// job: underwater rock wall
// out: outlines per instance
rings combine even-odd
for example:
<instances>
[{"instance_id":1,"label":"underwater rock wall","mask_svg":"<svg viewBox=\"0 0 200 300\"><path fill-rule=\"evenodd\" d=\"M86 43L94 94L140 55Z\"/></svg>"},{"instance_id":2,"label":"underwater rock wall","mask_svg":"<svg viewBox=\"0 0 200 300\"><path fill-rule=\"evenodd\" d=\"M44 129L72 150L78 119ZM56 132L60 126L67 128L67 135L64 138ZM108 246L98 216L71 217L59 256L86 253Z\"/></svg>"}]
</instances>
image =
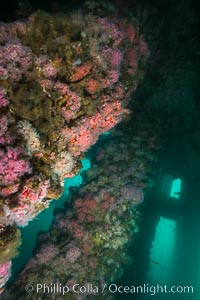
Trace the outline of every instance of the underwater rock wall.
<instances>
[{"instance_id":1,"label":"underwater rock wall","mask_svg":"<svg viewBox=\"0 0 200 300\"><path fill-rule=\"evenodd\" d=\"M47 208L51 199L57 198L62 194L64 178L71 177L77 174L81 167L80 160L84 154L98 139L99 135L109 130L121 121L130 111L126 109L131 93L135 91L139 80L143 78L145 65L148 55L147 46L140 36L137 21L120 19L115 16L98 17L91 14L84 15L79 12L69 14L51 15L41 12L37 12L29 17L28 21L18 21L11 23L0 23L0 225L0 248L3 254L0 263L0 289L10 276L10 260L16 253L16 249L20 243L20 233L18 227L27 225L38 213Z\"/></svg>"},{"instance_id":2,"label":"underwater rock wall","mask_svg":"<svg viewBox=\"0 0 200 300\"><path fill-rule=\"evenodd\" d=\"M33 288L31 299L75 299L89 299L93 296L102 299L100 291L102 287L118 278L122 275L124 266L131 263L132 259L129 253L129 247L137 235L141 215L137 207L143 200L145 191L152 183L152 167L156 161L156 156L151 152L154 147L152 137L145 131L139 135L134 134L130 131L125 134L121 131L116 130L108 142L97 147L95 161L91 169L85 172L85 184L75 193L74 191L67 203L67 208L65 212L56 214L54 222L49 232L39 235L36 252L19 275L15 283L5 293L5 299L29 299L30 295L23 289L28 282ZM44 292L43 288L36 293L36 287L39 282L47 287L66 286L69 291L62 295L58 292ZM74 284L85 287L86 293L77 293L78 286ZM104 298L111 299L111 295L105 290ZM94 288L88 290L88 284ZM98 287L100 289L95 291L94 287Z\"/></svg>"}]
</instances>

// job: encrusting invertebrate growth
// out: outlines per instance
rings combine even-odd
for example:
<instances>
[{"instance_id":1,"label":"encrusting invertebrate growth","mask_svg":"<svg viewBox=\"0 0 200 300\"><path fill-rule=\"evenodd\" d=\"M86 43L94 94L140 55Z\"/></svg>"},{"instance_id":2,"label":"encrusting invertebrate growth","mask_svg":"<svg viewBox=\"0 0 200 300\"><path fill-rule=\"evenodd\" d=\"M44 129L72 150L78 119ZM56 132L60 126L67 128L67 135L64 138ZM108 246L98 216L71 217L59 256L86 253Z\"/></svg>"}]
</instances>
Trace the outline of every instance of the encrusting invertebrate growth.
<instances>
[{"instance_id":1,"label":"encrusting invertebrate growth","mask_svg":"<svg viewBox=\"0 0 200 300\"><path fill-rule=\"evenodd\" d=\"M28 20L18 21L11 23L0 23L0 197L0 222L5 230L16 233L9 233L14 248L18 246L19 234L15 230L16 226L26 226L39 212L48 207L50 200L58 197L62 194L64 178L70 178L76 175L81 167L80 161L87 150L97 142L99 136L112 128L122 120L130 112L126 107L129 101L131 93L135 91L142 72L144 73L145 65L149 53L145 43L139 34L136 20L119 19L115 16L100 17L96 15L76 13L76 19L73 14L51 15L40 11L31 15ZM0 269L1 288L9 276L3 278L2 273L9 274L10 263L2 262ZM10 247L10 241L5 241L2 247ZM8 255L8 260L12 255Z\"/></svg>"}]
</instances>

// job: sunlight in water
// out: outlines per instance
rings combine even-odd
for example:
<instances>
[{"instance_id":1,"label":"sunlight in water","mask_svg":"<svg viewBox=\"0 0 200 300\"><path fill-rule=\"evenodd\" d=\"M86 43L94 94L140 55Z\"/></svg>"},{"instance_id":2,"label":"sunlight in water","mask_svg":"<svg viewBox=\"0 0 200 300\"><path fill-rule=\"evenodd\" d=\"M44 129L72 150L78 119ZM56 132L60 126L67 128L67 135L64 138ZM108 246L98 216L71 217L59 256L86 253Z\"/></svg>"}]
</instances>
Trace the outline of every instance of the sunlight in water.
<instances>
[{"instance_id":1,"label":"sunlight in water","mask_svg":"<svg viewBox=\"0 0 200 300\"><path fill-rule=\"evenodd\" d=\"M181 187L181 183L182 183L181 179L177 178L178 179L173 180L172 186L171 188L170 197L173 197L179 199L180 197Z\"/></svg>"},{"instance_id":2,"label":"sunlight in water","mask_svg":"<svg viewBox=\"0 0 200 300\"><path fill-rule=\"evenodd\" d=\"M162 283L167 284L169 278L168 277L171 266L172 257L174 249L175 241L175 236L176 222L172 221L172 220L161 217L156 228L155 238L154 239L151 250L150 257L151 264L150 265L150 269L148 273L148 281L158 283Z\"/></svg>"}]
</instances>

